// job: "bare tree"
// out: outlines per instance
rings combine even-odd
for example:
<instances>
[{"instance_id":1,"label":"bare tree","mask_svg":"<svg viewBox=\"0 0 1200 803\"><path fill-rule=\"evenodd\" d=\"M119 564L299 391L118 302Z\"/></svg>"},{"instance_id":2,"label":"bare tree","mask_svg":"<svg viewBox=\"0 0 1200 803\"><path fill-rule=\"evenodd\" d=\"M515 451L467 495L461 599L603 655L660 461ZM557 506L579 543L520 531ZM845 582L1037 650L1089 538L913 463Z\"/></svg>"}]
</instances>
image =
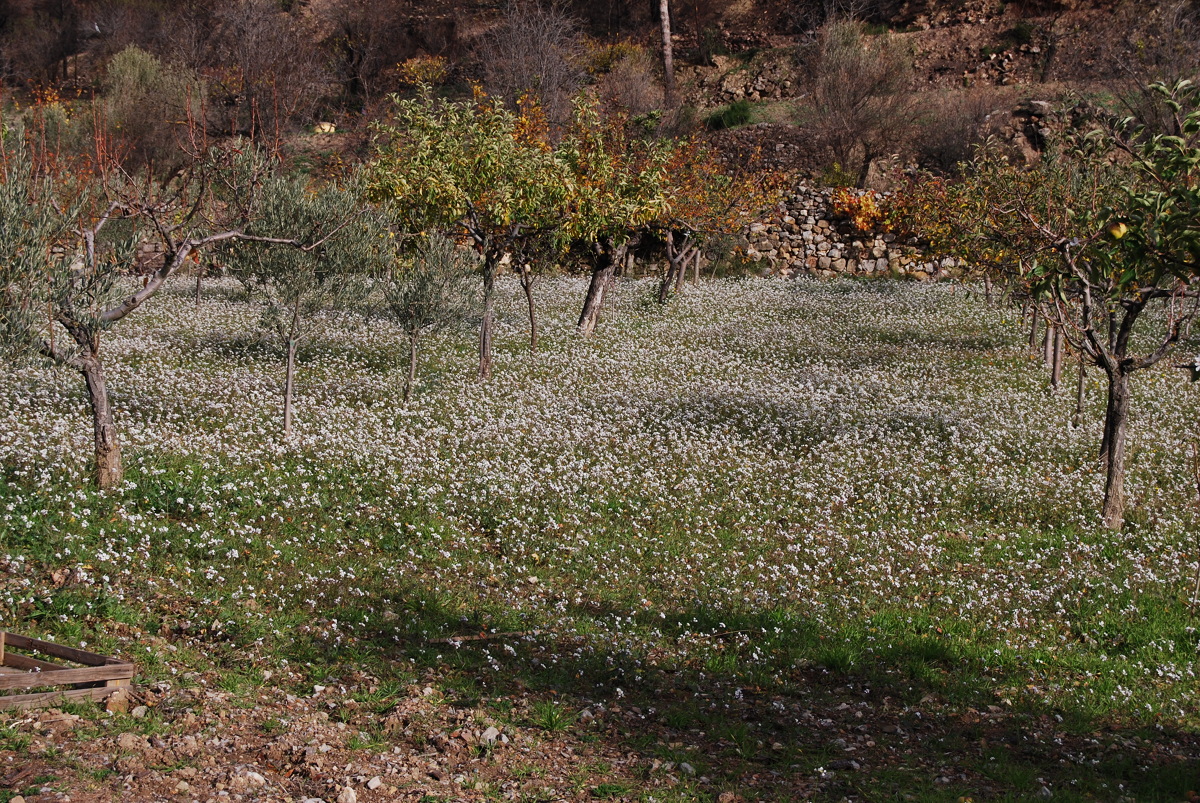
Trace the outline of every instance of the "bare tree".
<instances>
[{"instance_id":1,"label":"bare tree","mask_svg":"<svg viewBox=\"0 0 1200 803\"><path fill-rule=\"evenodd\" d=\"M339 2L320 7L319 13L330 30L323 43L326 50L331 53L334 77L341 84L345 98L366 107L376 101L385 90L385 83L389 70L417 53L417 47L406 25L408 21L402 6L396 2L379 2L375 0L339 0Z\"/></svg>"},{"instance_id":2,"label":"bare tree","mask_svg":"<svg viewBox=\"0 0 1200 803\"><path fill-rule=\"evenodd\" d=\"M1115 46L1110 46L1109 61L1116 66L1119 76L1113 81L1114 93L1127 112L1145 126L1151 132L1179 136L1182 132L1177 129L1175 116L1165 110L1149 87L1155 82L1170 84L1181 79L1196 79L1200 74L1200 5L1192 0L1174 0L1138 10L1139 23Z\"/></svg>"},{"instance_id":3,"label":"bare tree","mask_svg":"<svg viewBox=\"0 0 1200 803\"><path fill-rule=\"evenodd\" d=\"M514 109L522 96L535 97L553 128L560 128L570 122L573 99L583 85L585 74L581 66L582 48L575 20L558 5L543 6L529 0L511 0L505 8L497 27L484 38L480 47L486 87L491 95L505 98Z\"/></svg>"},{"instance_id":4,"label":"bare tree","mask_svg":"<svg viewBox=\"0 0 1200 803\"><path fill-rule=\"evenodd\" d=\"M801 122L823 146L831 160L846 170L855 171L860 187L865 183L872 161L898 147L910 135L917 113L909 91L913 67L912 55L905 44L890 34L867 36L861 23L835 20L822 28L815 42L804 47L801 54L811 73L812 90L808 105L801 110Z\"/></svg>"},{"instance_id":5,"label":"bare tree","mask_svg":"<svg viewBox=\"0 0 1200 803\"><path fill-rule=\"evenodd\" d=\"M217 128L251 137L273 136L289 125L305 118L319 103L326 75L318 60L301 55L310 49L311 32L307 31L299 20L281 10L274 0L239 0L217 11L214 17L215 31L206 52L200 54L202 71L209 77L214 97L210 110Z\"/></svg>"}]
</instances>

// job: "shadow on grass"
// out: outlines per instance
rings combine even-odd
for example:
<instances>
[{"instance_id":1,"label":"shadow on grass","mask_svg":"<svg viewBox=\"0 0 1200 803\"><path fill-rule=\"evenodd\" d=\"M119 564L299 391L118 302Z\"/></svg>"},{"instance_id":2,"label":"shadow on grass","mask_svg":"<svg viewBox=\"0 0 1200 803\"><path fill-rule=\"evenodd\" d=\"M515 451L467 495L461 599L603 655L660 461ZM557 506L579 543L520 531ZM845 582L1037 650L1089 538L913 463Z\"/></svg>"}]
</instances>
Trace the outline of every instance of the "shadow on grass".
<instances>
[{"instance_id":1,"label":"shadow on grass","mask_svg":"<svg viewBox=\"0 0 1200 803\"><path fill-rule=\"evenodd\" d=\"M384 675L388 661L398 661L437 683L455 706L472 707L523 696L542 701L536 719L521 724L568 732L572 738L603 742L668 766L688 764L699 778L695 799L708 799L706 790L736 790L748 799L889 800L1027 800L1050 794L1059 800L1128 799L1159 801L1185 801L1200 777L1200 735L1073 710L1003 705L996 689L1013 681L950 632L940 635L936 623L903 621L900 614L880 614L832 636L812 621L781 610L745 613L697 608L663 618L651 610L629 618L631 629L657 628L658 644L681 644L679 652L629 645L605 647L577 633L538 632L537 625L501 611L444 603L414 587L375 598L373 603L400 614L394 625L365 631L351 654ZM293 664L346 665L346 648L318 640L296 640L284 649ZM586 631L591 621L611 630L612 618L629 614L619 604L593 603L574 609ZM588 724L575 716L584 709L601 716ZM546 725L547 707L555 709L554 726ZM352 618L357 611L341 610L337 615Z\"/></svg>"}]
</instances>

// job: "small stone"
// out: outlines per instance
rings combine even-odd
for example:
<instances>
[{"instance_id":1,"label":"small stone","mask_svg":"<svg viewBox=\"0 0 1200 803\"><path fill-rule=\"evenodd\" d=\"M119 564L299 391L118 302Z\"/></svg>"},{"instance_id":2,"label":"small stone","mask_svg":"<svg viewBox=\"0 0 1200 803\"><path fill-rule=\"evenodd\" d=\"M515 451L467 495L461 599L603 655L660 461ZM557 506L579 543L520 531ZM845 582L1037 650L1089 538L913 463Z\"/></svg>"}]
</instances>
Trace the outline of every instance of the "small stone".
<instances>
[{"instance_id":1,"label":"small stone","mask_svg":"<svg viewBox=\"0 0 1200 803\"><path fill-rule=\"evenodd\" d=\"M176 794L185 794L190 791L190 785L185 781L180 781L176 786L174 790Z\"/></svg>"},{"instance_id":2,"label":"small stone","mask_svg":"<svg viewBox=\"0 0 1200 803\"><path fill-rule=\"evenodd\" d=\"M311 797L300 799L300 803L325 803L325 801L319 798Z\"/></svg>"},{"instance_id":3,"label":"small stone","mask_svg":"<svg viewBox=\"0 0 1200 803\"><path fill-rule=\"evenodd\" d=\"M696 772L695 768L687 762L681 762L679 766L680 771L685 774L691 776L695 776Z\"/></svg>"},{"instance_id":4,"label":"small stone","mask_svg":"<svg viewBox=\"0 0 1200 803\"><path fill-rule=\"evenodd\" d=\"M146 750L147 744L145 737L129 732L118 735L117 744L120 749L134 751Z\"/></svg>"},{"instance_id":5,"label":"small stone","mask_svg":"<svg viewBox=\"0 0 1200 803\"><path fill-rule=\"evenodd\" d=\"M128 693L122 689L110 695L107 700L105 706L106 712L122 714L129 712L129 700Z\"/></svg>"},{"instance_id":6,"label":"small stone","mask_svg":"<svg viewBox=\"0 0 1200 803\"><path fill-rule=\"evenodd\" d=\"M357 803L358 800L357 795L353 788L348 786L343 788L336 799L336 803Z\"/></svg>"},{"instance_id":7,"label":"small stone","mask_svg":"<svg viewBox=\"0 0 1200 803\"><path fill-rule=\"evenodd\" d=\"M148 707L144 705L139 705L130 710L130 716L139 719L144 718L148 712Z\"/></svg>"},{"instance_id":8,"label":"small stone","mask_svg":"<svg viewBox=\"0 0 1200 803\"><path fill-rule=\"evenodd\" d=\"M25 803L24 797L20 795L17 795L9 799L9 803Z\"/></svg>"},{"instance_id":9,"label":"small stone","mask_svg":"<svg viewBox=\"0 0 1200 803\"><path fill-rule=\"evenodd\" d=\"M380 777L376 776L369 780L366 785L368 789L373 791L377 789L383 785L383 781Z\"/></svg>"},{"instance_id":10,"label":"small stone","mask_svg":"<svg viewBox=\"0 0 1200 803\"><path fill-rule=\"evenodd\" d=\"M483 733L480 738L481 743L489 745L495 745L500 736L500 731L493 726L487 728Z\"/></svg>"},{"instance_id":11,"label":"small stone","mask_svg":"<svg viewBox=\"0 0 1200 803\"><path fill-rule=\"evenodd\" d=\"M267 781L265 777L259 773L250 770L249 772L245 773L245 777L249 784L254 787L262 787L266 785Z\"/></svg>"},{"instance_id":12,"label":"small stone","mask_svg":"<svg viewBox=\"0 0 1200 803\"><path fill-rule=\"evenodd\" d=\"M1043 799L1049 799L1054 797L1053 792L1046 786L1042 786L1038 792L1038 796Z\"/></svg>"}]
</instances>

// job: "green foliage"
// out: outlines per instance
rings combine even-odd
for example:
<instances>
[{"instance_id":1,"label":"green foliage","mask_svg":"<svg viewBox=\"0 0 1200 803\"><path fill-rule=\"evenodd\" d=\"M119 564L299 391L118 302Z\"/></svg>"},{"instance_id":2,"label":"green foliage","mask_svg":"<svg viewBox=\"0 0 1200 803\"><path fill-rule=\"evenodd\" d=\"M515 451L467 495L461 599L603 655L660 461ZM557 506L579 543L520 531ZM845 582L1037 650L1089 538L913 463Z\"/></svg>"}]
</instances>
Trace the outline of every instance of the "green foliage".
<instances>
[{"instance_id":1,"label":"green foliage","mask_svg":"<svg viewBox=\"0 0 1200 803\"><path fill-rule=\"evenodd\" d=\"M377 312L394 322L412 339L434 332L463 319L469 314L474 302L475 273L478 261L474 254L458 247L451 240L435 234L419 247L416 256L406 268L394 272L383 284L383 303Z\"/></svg>"},{"instance_id":2,"label":"green foliage","mask_svg":"<svg viewBox=\"0 0 1200 803\"><path fill-rule=\"evenodd\" d=\"M252 296L264 302L262 325L282 342L302 339L317 313L327 309L345 307L365 296L367 274L382 272L392 257L392 240L378 213L364 206L358 187L333 184L313 189L302 177L270 176L263 185L257 217L245 230L248 239L231 243L223 249L227 263ZM290 240L295 242L281 244L270 240Z\"/></svg>"},{"instance_id":3,"label":"green foliage","mask_svg":"<svg viewBox=\"0 0 1200 803\"><path fill-rule=\"evenodd\" d=\"M1117 204L1108 210L1111 222L1123 226L1127 234L1116 238L1121 229L1110 231L1110 235L1117 239L1122 283L1160 283L1166 276L1189 282L1200 275L1200 86L1190 81L1179 81L1172 85L1156 84L1151 87L1174 120L1178 134L1157 134L1149 136L1130 119L1122 122L1120 129L1120 145L1134 157L1134 166L1144 181L1128 186Z\"/></svg>"},{"instance_id":4,"label":"green foliage","mask_svg":"<svg viewBox=\"0 0 1200 803\"><path fill-rule=\"evenodd\" d=\"M743 98L721 107L709 116L706 121L709 128L713 130L721 130L739 127L749 123L752 115L752 105L749 100Z\"/></svg>"},{"instance_id":5,"label":"green foliage","mask_svg":"<svg viewBox=\"0 0 1200 803\"><path fill-rule=\"evenodd\" d=\"M205 90L202 80L186 68L163 63L155 56L134 46L130 46L114 56L109 63L102 84L102 119L118 156L135 166L179 161L182 156L179 145L191 123L199 118L204 104Z\"/></svg>"},{"instance_id":6,"label":"green foliage","mask_svg":"<svg viewBox=\"0 0 1200 803\"><path fill-rule=\"evenodd\" d=\"M12 362L53 353L62 359L70 359L70 350L63 345L61 333L55 337L56 320L68 319L81 338L88 341L113 324L102 315L120 292L116 279L133 255L133 241L123 240L86 247L77 231L86 212L94 212L96 199L88 186L78 187L51 171L37 169L28 150L19 143L5 154L0 185L0 356Z\"/></svg>"},{"instance_id":7,"label":"green foliage","mask_svg":"<svg viewBox=\"0 0 1200 803\"><path fill-rule=\"evenodd\" d=\"M554 228L566 197L567 185L562 167L544 138L544 128L532 109L518 115L492 100L456 101L435 98L427 86L413 99L396 99L392 122L377 126L382 139L367 175L372 197L392 203L411 231L445 228L460 230L498 258L506 243L519 238L523 233Z\"/></svg>"},{"instance_id":8,"label":"green foliage","mask_svg":"<svg viewBox=\"0 0 1200 803\"><path fill-rule=\"evenodd\" d=\"M582 100L577 103L573 125L555 153L564 167L568 178L565 213L561 226L566 239L588 243L599 243L607 240L624 241L632 231L657 219L670 209L668 164L678 146L668 141L652 141L630 138L621 119L602 119L598 105L594 101Z\"/></svg>"}]
</instances>

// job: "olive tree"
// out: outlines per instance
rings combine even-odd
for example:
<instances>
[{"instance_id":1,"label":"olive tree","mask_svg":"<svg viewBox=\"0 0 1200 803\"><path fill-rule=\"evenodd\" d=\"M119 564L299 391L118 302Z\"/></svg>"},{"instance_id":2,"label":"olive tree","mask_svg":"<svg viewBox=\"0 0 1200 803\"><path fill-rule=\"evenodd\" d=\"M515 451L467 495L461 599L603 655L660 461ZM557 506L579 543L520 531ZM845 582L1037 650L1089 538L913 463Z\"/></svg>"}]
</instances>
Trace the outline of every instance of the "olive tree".
<instances>
[{"instance_id":1,"label":"olive tree","mask_svg":"<svg viewBox=\"0 0 1200 803\"><path fill-rule=\"evenodd\" d=\"M67 175L36 164L21 145L0 151L0 349L7 361L41 359L78 371L85 382L93 419L96 482L103 489L120 486L123 474L118 432L109 400L102 354L103 335L154 296L189 258L206 248L237 239L254 239L298 247L307 245L296 240L249 233L247 228L258 212L264 180L272 166L251 147L234 145L207 153L169 183L117 178L103 185L82 171ZM141 245L153 245L157 267L138 284L128 281Z\"/></svg>"},{"instance_id":2,"label":"olive tree","mask_svg":"<svg viewBox=\"0 0 1200 803\"><path fill-rule=\"evenodd\" d=\"M394 323L404 332L409 344L409 362L403 393L404 402L409 402L417 374L420 339L461 321L468 315L474 302L478 258L441 235L434 234L418 247L415 256L407 266L394 270L382 281L381 302L377 309L377 315Z\"/></svg>"},{"instance_id":3,"label":"olive tree","mask_svg":"<svg viewBox=\"0 0 1200 803\"><path fill-rule=\"evenodd\" d=\"M356 187L334 184L312 188L303 177L272 176L264 185L260 210L245 232L263 237L232 242L222 248L225 261L250 294L264 304L261 325L278 340L286 355L282 414L284 439L291 436L296 356L300 343L320 328L320 315L329 310L347 308L366 297L368 275L381 271L388 264L392 241L380 215L362 202ZM287 248L272 240L281 236L289 241Z\"/></svg>"}]
</instances>

